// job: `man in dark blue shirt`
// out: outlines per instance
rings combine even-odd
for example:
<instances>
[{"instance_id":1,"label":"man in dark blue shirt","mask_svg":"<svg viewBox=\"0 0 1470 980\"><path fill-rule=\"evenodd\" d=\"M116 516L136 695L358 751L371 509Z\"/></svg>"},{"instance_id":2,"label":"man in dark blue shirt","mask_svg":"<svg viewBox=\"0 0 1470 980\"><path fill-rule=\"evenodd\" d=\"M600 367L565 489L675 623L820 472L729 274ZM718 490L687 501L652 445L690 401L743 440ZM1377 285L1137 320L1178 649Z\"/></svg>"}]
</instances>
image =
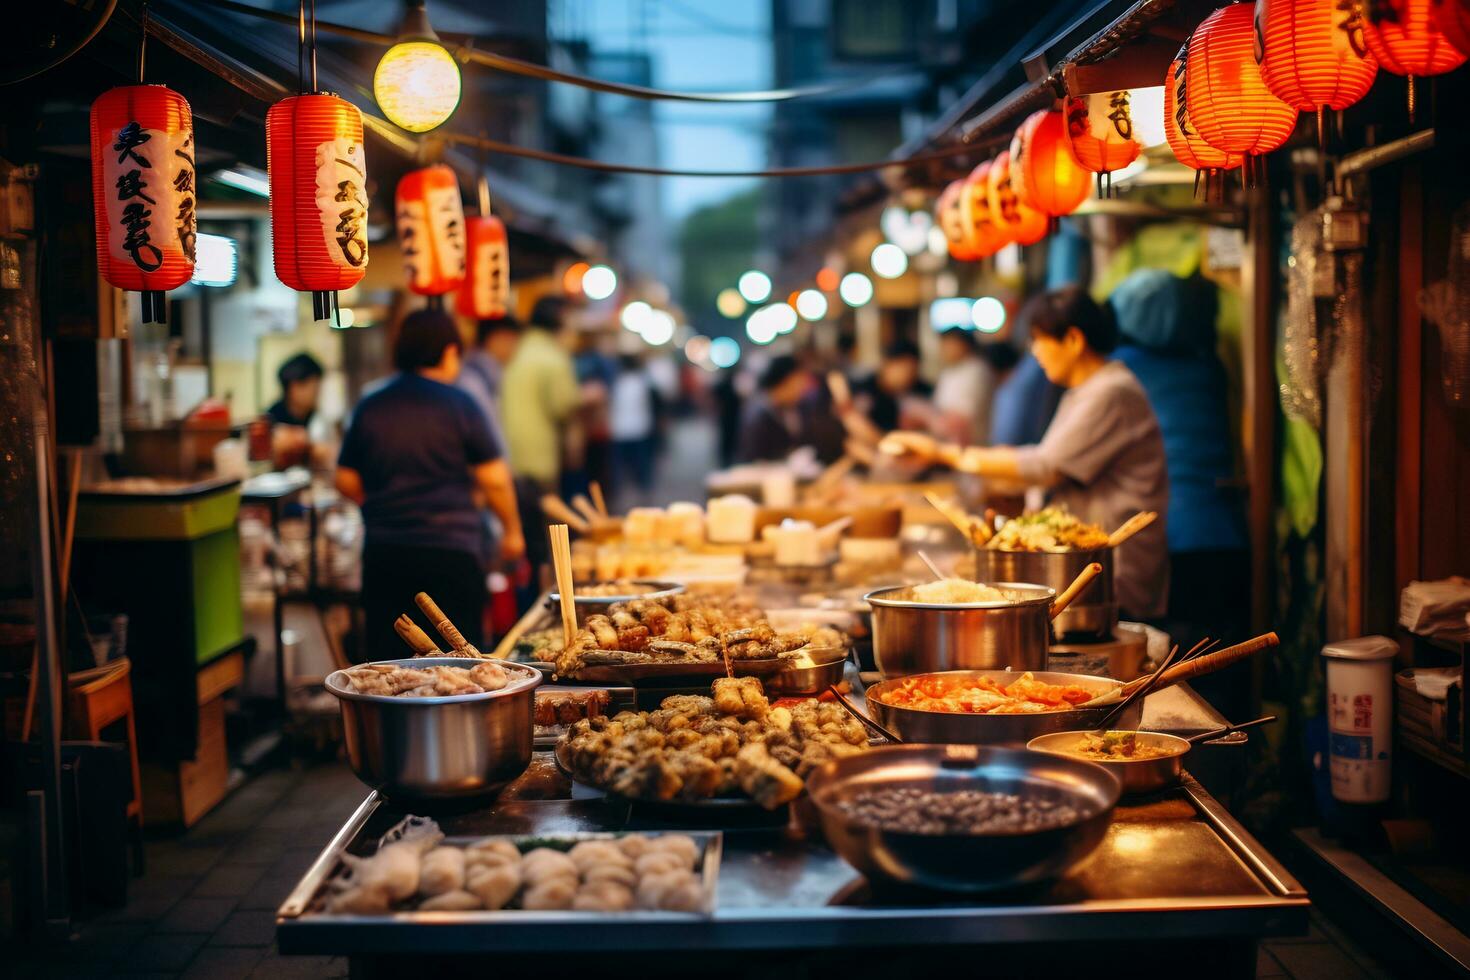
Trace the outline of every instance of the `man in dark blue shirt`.
<instances>
[{"instance_id":1,"label":"man in dark blue shirt","mask_svg":"<svg viewBox=\"0 0 1470 980\"><path fill-rule=\"evenodd\" d=\"M453 386L461 366L462 340L452 319L440 311L420 310L405 318L394 350L399 374L359 402L345 435L336 477L337 489L361 506L366 530L362 587L367 649L371 659L391 659L405 654L392 625L401 612L415 613L414 594L428 592L472 644L480 645L486 596L481 503L495 513L504 529L500 553L507 562L519 559L526 550L510 472L482 414L469 396Z\"/></svg>"}]
</instances>

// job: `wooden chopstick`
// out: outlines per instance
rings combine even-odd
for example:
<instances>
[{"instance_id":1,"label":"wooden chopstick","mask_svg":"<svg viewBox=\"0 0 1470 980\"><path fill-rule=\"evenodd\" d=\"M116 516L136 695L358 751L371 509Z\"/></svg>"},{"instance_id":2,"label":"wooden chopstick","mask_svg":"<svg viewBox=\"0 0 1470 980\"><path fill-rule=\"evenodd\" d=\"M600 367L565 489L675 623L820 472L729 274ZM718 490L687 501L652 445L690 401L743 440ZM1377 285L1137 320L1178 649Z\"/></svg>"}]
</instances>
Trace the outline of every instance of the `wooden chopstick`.
<instances>
[{"instance_id":1,"label":"wooden chopstick","mask_svg":"<svg viewBox=\"0 0 1470 980\"><path fill-rule=\"evenodd\" d=\"M1149 511L1144 511L1136 514L1123 523L1120 527L1110 534L1107 542L1109 547L1116 547L1124 542L1153 523L1158 517L1157 512Z\"/></svg>"},{"instance_id":2,"label":"wooden chopstick","mask_svg":"<svg viewBox=\"0 0 1470 980\"><path fill-rule=\"evenodd\" d=\"M598 513L602 518L607 519L610 515L600 482L596 480L591 480L589 486L589 491L594 505Z\"/></svg>"},{"instance_id":3,"label":"wooden chopstick","mask_svg":"<svg viewBox=\"0 0 1470 980\"><path fill-rule=\"evenodd\" d=\"M402 614L395 622L395 630L417 656L433 656L443 654L432 639L406 614Z\"/></svg>"},{"instance_id":4,"label":"wooden chopstick","mask_svg":"<svg viewBox=\"0 0 1470 980\"><path fill-rule=\"evenodd\" d=\"M586 496L578 494L572 498L572 505L583 518L588 522L589 526L595 527L602 519L598 511Z\"/></svg>"},{"instance_id":5,"label":"wooden chopstick","mask_svg":"<svg viewBox=\"0 0 1470 980\"><path fill-rule=\"evenodd\" d=\"M561 615L564 634L564 648L570 649L577 633L577 619L575 610L571 556L568 527L564 524L555 524L548 527L554 568L559 594Z\"/></svg>"},{"instance_id":6,"label":"wooden chopstick","mask_svg":"<svg viewBox=\"0 0 1470 980\"><path fill-rule=\"evenodd\" d=\"M1238 644L1209 654L1199 655L1192 651L1189 659L1174 665L1165 672L1153 689L1157 691L1201 675L1211 673L1270 648L1278 646L1280 642L1276 632L1269 632ZM1121 689L1120 693L1125 695L1148 678L1141 678L1130 682Z\"/></svg>"},{"instance_id":7,"label":"wooden chopstick","mask_svg":"<svg viewBox=\"0 0 1470 980\"><path fill-rule=\"evenodd\" d=\"M421 592L415 596L415 602L449 644L452 649L477 658L482 656L479 650L466 639L427 593Z\"/></svg>"},{"instance_id":8,"label":"wooden chopstick","mask_svg":"<svg viewBox=\"0 0 1470 980\"><path fill-rule=\"evenodd\" d=\"M590 533L591 525L586 521L562 499L554 494L547 494L542 496L540 501L543 513L552 519L568 525L582 534Z\"/></svg>"}]
</instances>

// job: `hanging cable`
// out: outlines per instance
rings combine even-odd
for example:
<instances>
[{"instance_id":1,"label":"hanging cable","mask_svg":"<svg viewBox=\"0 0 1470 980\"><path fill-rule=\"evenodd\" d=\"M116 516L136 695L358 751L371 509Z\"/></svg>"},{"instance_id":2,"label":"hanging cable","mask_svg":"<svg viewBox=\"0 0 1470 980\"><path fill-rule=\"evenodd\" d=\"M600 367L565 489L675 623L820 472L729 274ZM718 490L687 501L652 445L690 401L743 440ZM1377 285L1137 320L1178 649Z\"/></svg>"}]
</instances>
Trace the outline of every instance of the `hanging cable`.
<instances>
[{"instance_id":1,"label":"hanging cable","mask_svg":"<svg viewBox=\"0 0 1470 980\"><path fill-rule=\"evenodd\" d=\"M737 104L780 102L853 90L910 69L898 66L856 79L808 86L763 90L715 93L683 92L612 82L562 71L520 59L474 48L475 38L461 35L453 41L450 35L440 35L445 48L459 60L530 78L574 85L595 91L647 100ZM324 32L357 41L389 47L399 40L393 36L321 20L317 26ZM291 24L293 20L289 15L255 7L237 0L207 0L208 4L230 11L282 24Z\"/></svg>"}]
</instances>

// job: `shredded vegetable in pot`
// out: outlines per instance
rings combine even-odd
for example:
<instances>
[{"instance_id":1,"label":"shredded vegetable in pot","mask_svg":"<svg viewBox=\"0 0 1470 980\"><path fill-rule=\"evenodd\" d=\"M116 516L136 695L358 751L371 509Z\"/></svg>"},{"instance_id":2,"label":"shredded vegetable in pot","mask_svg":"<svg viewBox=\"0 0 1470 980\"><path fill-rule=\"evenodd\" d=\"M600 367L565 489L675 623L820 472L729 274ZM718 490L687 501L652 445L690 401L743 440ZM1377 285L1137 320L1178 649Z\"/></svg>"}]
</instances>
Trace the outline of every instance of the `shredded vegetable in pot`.
<instances>
[{"instance_id":1,"label":"shredded vegetable in pot","mask_svg":"<svg viewBox=\"0 0 1470 980\"><path fill-rule=\"evenodd\" d=\"M989 540L987 547L993 550L1012 551L1055 552L1093 550L1107 546L1109 534L1099 526L1085 522L1063 508L1050 507L1011 519Z\"/></svg>"}]
</instances>

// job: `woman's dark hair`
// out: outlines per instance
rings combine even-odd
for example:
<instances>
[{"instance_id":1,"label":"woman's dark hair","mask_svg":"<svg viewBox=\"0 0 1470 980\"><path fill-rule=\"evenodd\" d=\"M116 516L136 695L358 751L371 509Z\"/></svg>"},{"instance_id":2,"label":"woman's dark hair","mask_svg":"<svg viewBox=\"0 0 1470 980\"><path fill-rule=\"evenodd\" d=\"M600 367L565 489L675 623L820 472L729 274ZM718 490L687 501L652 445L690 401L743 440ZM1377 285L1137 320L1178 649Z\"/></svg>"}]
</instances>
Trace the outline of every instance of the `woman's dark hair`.
<instances>
[{"instance_id":1,"label":"woman's dark hair","mask_svg":"<svg viewBox=\"0 0 1470 980\"><path fill-rule=\"evenodd\" d=\"M890 361L904 359L911 359L918 360L920 356L919 347L908 340L896 340L888 345L883 354L884 361Z\"/></svg>"},{"instance_id":2,"label":"woman's dark hair","mask_svg":"<svg viewBox=\"0 0 1470 980\"><path fill-rule=\"evenodd\" d=\"M508 315L498 319L485 319L478 321L476 338L477 344L482 345L493 335L500 332L521 333L521 323L514 317Z\"/></svg>"},{"instance_id":3,"label":"woman's dark hair","mask_svg":"<svg viewBox=\"0 0 1470 980\"><path fill-rule=\"evenodd\" d=\"M980 355L997 374L1004 374L1014 368L1020 360L1020 353L1009 343L1001 341L980 344Z\"/></svg>"},{"instance_id":4,"label":"woman's dark hair","mask_svg":"<svg viewBox=\"0 0 1470 980\"><path fill-rule=\"evenodd\" d=\"M280 385L283 390L293 383L323 376L324 372L322 365L313 357L309 354L303 352L295 355L284 362L278 370L278 378Z\"/></svg>"},{"instance_id":5,"label":"woman's dark hair","mask_svg":"<svg viewBox=\"0 0 1470 980\"><path fill-rule=\"evenodd\" d=\"M973 331L964 327L952 326L941 331L939 335L941 340L954 340L963 343L968 349L975 350L978 346Z\"/></svg>"},{"instance_id":6,"label":"woman's dark hair","mask_svg":"<svg viewBox=\"0 0 1470 980\"><path fill-rule=\"evenodd\" d=\"M441 361L446 349L452 346L463 351L463 340L453 318L441 310L422 309L412 312L403 320L394 350L394 363L399 370L407 372L437 366Z\"/></svg>"},{"instance_id":7,"label":"woman's dark hair","mask_svg":"<svg viewBox=\"0 0 1470 980\"><path fill-rule=\"evenodd\" d=\"M553 331L560 330L564 323L567 301L561 297L555 296L544 296L537 301L533 307L530 317L530 323L534 326Z\"/></svg>"},{"instance_id":8,"label":"woman's dark hair","mask_svg":"<svg viewBox=\"0 0 1470 980\"><path fill-rule=\"evenodd\" d=\"M763 391L768 391L775 388L802 369L801 364L795 356L785 355L780 355L770 361L759 377L759 388Z\"/></svg>"},{"instance_id":9,"label":"woman's dark hair","mask_svg":"<svg viewBox=\"0 0 1470 980\"><path fill-rule=\"evenodd\" d=\"M1070 327L1077 327L1082 333L1088 346L1097 353L1104 354L1111 352L1118 344L1118 327L1110 311L1097 303L1079 286L1068 286L1035 296L1025 305L1020 316L1021 325L1033 335L1040 334L1059 341L1065 337Z\"/></svg>"}]
</instances>

